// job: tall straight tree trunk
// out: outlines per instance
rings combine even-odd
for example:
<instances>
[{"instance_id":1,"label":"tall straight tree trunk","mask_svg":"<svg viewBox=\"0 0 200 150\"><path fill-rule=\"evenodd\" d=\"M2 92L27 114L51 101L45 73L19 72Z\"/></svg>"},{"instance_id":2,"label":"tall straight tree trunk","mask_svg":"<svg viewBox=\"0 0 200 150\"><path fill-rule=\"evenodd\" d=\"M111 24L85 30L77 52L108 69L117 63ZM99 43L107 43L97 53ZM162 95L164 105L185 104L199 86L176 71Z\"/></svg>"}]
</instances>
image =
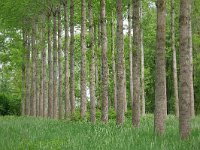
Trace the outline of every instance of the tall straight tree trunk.
<instances>
[{"instance_id":1,"label":"tall straight tree trunk","mask_svg":"<svg viewBox=\"0 0 200 150\"><path fill-rule=\"evenodd\" d=\"M48 18L48 62L49 74L48 89L48 117L53 118L53 68L52 55L52 51L51 38L52 40L51 35L51 13L49 13Z\"/></svg>"},{"instance_id":2,"label":"tall straight tree trunk","mask_svg":"<svg viewBox=\"0 0 200 150\"><path fill-rule=\"evenodd\" d=\"M43 43L42 41L43 47L42 52L42 56L43 64L42 62L43 74L43 117L47 117L48 115L48 106L47 91L47 76L46 78L47 74L46 76L47 72L46 67L47 66L46 61L46 49L45 40L46 42L45 34L43 34L43 39L42 37ZM46 25L43 25L42 28L43 31L41 32L45 33L46 29ZM43 15L43 23L45 23L46 19L45 15L44 17Z\"/></svg>"},{"instance_id":3,"label":"tall straight tree trunk","mask_svg":"<svg viewBox=\"0 0 200 150\"><path fill-rule=\"evenodd\" d=\"M132 15L132 9L131 0L129 0L128 9L128 36L129 42L128 40L129 48L129 57L130 73L130 81L129 79L130 83L130 93L131 105L133 102L133 76L132 65L133 67L132 62L132 58L133 60L132 56L133 58L132 51L132 39L131 30L132 22L131 24L132 19L131 21Z\"/></svg>"},{"instance_id":4,"label":"tall straight tree trunk","mask_svg":"<svg viewBox=\"0 0 200 150\"><path fill-rule=\"evenodd\" d=\"M133 74L133 95L132 118L132 123L134 127L139 127L140 123L140 47L141 49L140 44L141 37L140 26L140 1L138 0L133 0L133 24L132 22L133 30L133 70L132 68Z\"/></svg>"},{"instance_id":5,"label":"tall straight tree trunk","mask_svg":"<svg viewBox=\"0 0 200 150\"><path fill-rule=\"evenodd\" d=\"M80 112L82 120L84 118L85 118L87 107L86 90L86 5L85 0L81 0L81 82L80 84L81 88L80 86L81 92L81 101Z\"/></svg>"},{"instance_id":6,"label":"tall straight tree trunk","mask_svg":"<svg viewBox=\"0 0 200 150\"><path fill-rule=\"evenodd\" d=\"M38 23L38 19L36 19L36 52L37 50L36 55L36 82L35 80L36 84L36 116L39 116L40 100L40 90L39 92L40 86L40 65L39 50L40 46L38 45L40 44L39 41L39 36L38 32L39 34Z\"/></svg>"},{"instance_id":7,"label":"tall straight tree trunk","mask_svg":"<svg viewBox=\"0 0 200 150\"><path fill-rule=\"evenodd\" d=\"M91 56L90 73L90 108L91 114L90 118L92 123L95 123L96 119L96 104L95 87L95 54L94 47L95 49L94 43L95 45L94 40L94 30L93 13L93 2L94 1L90 0L88 2L89 19L89 25L90 41Z\"/></svg>"},{"instance_id":8,"label":"tall straight tree trunk","mask_svg":"<svg viewBox=\"0 0 200 150\"><path fill-rule=\"evenodd\" d=\"M114 36L115 32L115 25L113 13L112 11L112 15L111 30L111 36L112 42L111 46L112 52L112 67L113 81L113 85L114 101L114 108L116 112L117 110L117 94L116 79L116 71L115 56L115 34Z\"/></svg>"},{"instance_id":9,"label":"tall straight tree trunk","mask_svg":"<svg viewBox=\"0 0 200 150\"><path fill-rule=\"evenodd\" d=\"M43 37L44 31L43 33L41 28L40 30L40 37L39 41L40 40L39 44L41 45L39 46L40 52L40 67L39 65L40 73L40 84L39 99L39 116L43 117L43 94L44 90L43 83L44 82L43 75L44 74L43 71L44 71L43 68L43 59L42 55L44 46L43 45Z\"/></svg>"},{"instance_id":10,"label":"tall straight tree trunk","mask_svg":"<svg viewBox=\"0 0 200 150\"><path fill-rule=\"evenodd\" d=\"M68 21L69 23L68 14L68 0L65 0L63 4L64 8L64 18L65 24L64 22L65 38L64 47L65 51L64 49L65 61L65 118L69 118L70 116L70 106L69 89L69 43L68 45L69 39L68 41L69 37L68 31L69 29Z\"/></svg>"},{"instance_id":11,"label":"tall straight tree trunk","mask_svg":"<svg viewBox=\"0 0 200 150\"><path fill-rule=\"evenodd\" d=\"M58 76L59 80L58 78L59 82L58 89L58 93L59 109L59 119L62 119L63 117L63 106L62 91L62 53L61 46L62 48L61 33L62 28L61 25L61 10L59 5L58 12Z\"/></svg>"},{"instance_id":12,"label":"tall straight tree trunk","mask_svg":"<svg viewBox=\"0 0 200 150\"><path fill-rule=\"evenodd\" d=\"M117 33L116 37L117 37L116 41L117 57L116 65L117 71L117 106L117 125L122 125L124 122L124 97L125 93L124 87L125 89L124 84L125 77L124 74L124 46L123 29L123 9L122 0L117 0L117 9L116 7L117 13Z\"/></svg>"},{"instance_id":13,"label":"tall straight tree trunk","mask_svg":"<svg viewBox=\"0 0 200 150\"><path fill-rule=\"evenodd\" d=\"M26 64L25 63L26 67L26 71L25 69L26 75L26 80L25 78L26 82L26 100L25 109L25 113L28 117L30 114L30 98L31 90L30 92L31 88L31 77L30 70L31 72L30 67L31 67L30 60L30 49L31 51L30 42L30 36L28 33L27 38L27 42L26 57L26 62L25 60Z\"/></svg>"},{"instance_id":14,"label":"tall straight tree trunk","mask_svg":"<svg viewBox=\"0 0 200 150\"><path fill-rule=\"evenodd\" d=\"M155 133L159 135L163 134L164 132L164 121L166 117L165 114L166 108L166 84L165 57L165 41L166 37L165 33L166 27L166 7L165 0L157 0L157 39L156 58L156 67L155 94L155 114L154 123Z\"/></svg>"},{"instance_id":15,"label":"tall straight tree trunk","mask_svg":"<svg viewBox=\"0 0 200 150\"><path fill-rule=\"evenodd\" d=\"M144 73L144 52L143 37L143 30L141 27L141 41L140 39L141 45L140 43L141 49L141 115L144 116L145 114L145 88ZM142 0L140 3L141 7L140 5L141 9L140 7L140 15L141 21L143 16L142 11Z\"/></svg>"},{"instance_id":16,"label":"tall straight tree trunk","mask_svg":"<svg viewBox=\"0 0 200 150\"><path fill-rule=\"evenodd\" d=\"M26 74L26 69L27 69L25 64L26 62L27 45L27 36L25 31L23 31L23 42L24 50L22 56L23 60L22 69L22 94L21 109L21 113L23 117L26 113L25 111L26 105L26 80L25 82Z\"/></svg>"},{"instance_id":17,"label":"tall straight tree trunk","mask_svg":"<svg viewBox=\"0 0 200 150\"><path fill-rule=\"evenodd\" d=\"M105 0L101 0L100 3L101 10L100 14L101 26L101 39L102 57L102 121L105 123L109 122L108 121L108 66L107 49L107 37L106 20L106 4Z\"/></svg>"},{"instance_id":18,"label":"tall straight tree trunk","mask_svg":"<svg viewBox=\"0 0 200 150\"><path fill-rule=\"evenodd\" d=\"M175 11L174 0L171 0L171 46L173 53L173 81L174 89L175 105L175 113L176 117L179 117L179 105L178 90L178 85L177 70L177 62L176 55L175 40Z\"/></svg>"},{"instance_id":19,"label":"tall straight tree trunk","mask_svg":"<svg viewBox=\"0 0 200 150\"><path fill-rule=\"evenodd\" d=\"M191 117L194 117L195 116L194 103L194 91L193 76L193 52L192 37L192 28L191 17L192 7L190 3L189 10L189 43L188 47L190 51L190 66L191 64L190 70L191 68L190 75L190 79L191 85L190 89L191 97Z\"/></svg>"},{"instance_id":20,"label":"tall straight tree trunk","mask_svg":"<svg viewBox=\"0 0 200 150\"><path fill-rule=\"evenodd\" d=\"M58 99L57 95L58 97L57 93L58 95L57 90L57 61L58 63L57 58L57 17L56 19L57 14L57 10L56 9L53 13L53 118L56 119L58 118Z\"/></svg>"},{"instance_id":21,"label":"tall straight tree trunk","mask_svg":"<svg viewBox=\"0 0 200 150\"><path fill-rule=\"evenodd\" d=\"M32 40L31 38L32 42L31 40L32 44L32 83L31 98L32 96L30 106L31 109L30 112L31 116L36 116L36 97L37 99L36 94L36 89L37 83L36 85L37 81L36 83L37 78L36 74L37 70L36 69L37 53L36 40L35 41L36 35L36 26L35 19L32 23Z\"/></svg>"},{"instance_id":22,"label":"tall straight tree trunk","mask_svg":"<svg viewBox=\"0 0 200 150\"><path fill-rule=\"evenodd\" d=\"M74 0L71 0L70 7L70 33L71 37L70 42L70 97L71 111L71 115L74 116L75 110L75 82L74 67Z\"/></svg>"},{"instance_id":23,"label":"tall straight tree trunk","mask_svg":"<svg viewBox=\"0 0 200 150\"><path fill-rule=\"evenodd\" d=\"M188 80L188 77L190 77L191 66L190 61L190 49L188 49L189 41L189 36L188 32L189 26L189 19L188 21L189 16L189 12L188 10L190 6L191 1L189 0L181 0L180 3L180 83L179 87L180 92L179 97L179 128L181 137L184 139L188 137L190 133L190 128L191 108L191 94L190 96L191 89L190 80Z\"/></svg>"}]
</instances>

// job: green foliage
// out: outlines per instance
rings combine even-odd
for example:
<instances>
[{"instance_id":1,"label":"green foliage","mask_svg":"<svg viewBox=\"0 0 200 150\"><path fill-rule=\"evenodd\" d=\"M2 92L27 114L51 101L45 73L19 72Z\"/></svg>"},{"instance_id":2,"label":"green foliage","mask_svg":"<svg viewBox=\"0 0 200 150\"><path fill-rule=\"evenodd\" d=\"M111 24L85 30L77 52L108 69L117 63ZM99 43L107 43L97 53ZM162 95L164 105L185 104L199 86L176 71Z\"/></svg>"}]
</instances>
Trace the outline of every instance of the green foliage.
<instances>
[{"instance_id":1,"label":"green foliage","mask_svg":"<svg viewBox=\"0 0 200 150\"><path fill-rule=\"evenodd\" d=\"M199 140L200 136L200 116L196 117L192 122L192 133L190 137L186 140L181 140L179 136L178 127L178 120L172 116L169 116L166 122L166 132L163 136L159 137L155 136L153 132L153 115L147 115L141 119L141 128L133 128L130 119L126 121L125 125L122 127L117 127L115 120L110 120L108 124L104 124L99 122L99 121L94 125L86 121L66 121L64 120L60 121L44 119L40 118L24 117L15 117L11 116L7 117L0 117L0 130L1 128L0 137L0 144L2 150L21 149L37 149L37 150L41 149L45 150L54 149L71 149L69 150L78 149L86 150L95 149L100 149L109 150L114 149L118 150L123 149L130 150L134 149L141 150L188 150L192 149L194 150L198 150L200 146Z\"/></svg>"}]
</instances>

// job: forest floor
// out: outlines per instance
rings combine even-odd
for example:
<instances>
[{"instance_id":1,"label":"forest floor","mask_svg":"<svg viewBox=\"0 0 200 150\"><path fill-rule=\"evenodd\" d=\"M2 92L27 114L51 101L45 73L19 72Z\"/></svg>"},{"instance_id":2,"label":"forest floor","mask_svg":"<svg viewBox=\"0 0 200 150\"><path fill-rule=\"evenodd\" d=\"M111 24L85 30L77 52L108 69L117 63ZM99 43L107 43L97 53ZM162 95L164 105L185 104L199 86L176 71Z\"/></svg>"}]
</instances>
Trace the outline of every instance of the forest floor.
<instances>
[{"instance_id":1,"label":"forest floor","mask_svg":"<svg viewBox=\"0 0 200 150\"><path fill-rule=\"evenodd\" d=\"M28 117L22 117L10 116L0 117L0 150L24 150L26 149L35 150L41 149L48 150L66 149L73 150L139 150L200 150L200 116L199 116L192 120L192 131L191 135L188 140L182 141L179 137L178 122L179 121L172 116L168 116L166 123L166 133L160 137L156 137L153 132L153 115L147 115L141 119L141 128L133 128L131 124L131 119L126 119L126 124L122 127L117 127L114 119L110 120L108 124L103 124L98 121L95 125L93 125L86 121L71 121L59 120L61 121L40 118Z\"/></svg>"}]
</instances>

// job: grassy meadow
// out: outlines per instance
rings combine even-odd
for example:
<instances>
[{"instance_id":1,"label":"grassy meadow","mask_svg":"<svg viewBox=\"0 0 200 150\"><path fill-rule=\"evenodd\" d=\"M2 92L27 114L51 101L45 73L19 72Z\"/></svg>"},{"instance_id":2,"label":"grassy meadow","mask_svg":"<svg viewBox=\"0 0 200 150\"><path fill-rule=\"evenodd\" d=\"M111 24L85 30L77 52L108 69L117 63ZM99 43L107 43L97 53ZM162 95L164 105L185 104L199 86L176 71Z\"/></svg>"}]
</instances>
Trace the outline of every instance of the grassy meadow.
<instances>
[{"instance_id":1,"label":"grassy meadow","mask_svg":"<svg viewBox=\"0 0 200 150\"><path fill-rule=\"evenodd\" d=\"M192 133L188 140L182 141L179 136L178 124L178 120L172 116L168 116L166 123L166 133L160 137L156 137L153 132L153 115L147 115L141 119L141 128L133 128L131 124L131 118L127 119L123 127L117 127L114 119L111 119L108 124L103 124L99 121L94 125L87 121L79 121L53 120L40 118L28 117L22 117L10 116L0 117L0 150L41 150L63 150L67 149L72 150L137 150L199 150L200 148L200 116L199 116L192 120Z\"/></svg>"}]
</instances>

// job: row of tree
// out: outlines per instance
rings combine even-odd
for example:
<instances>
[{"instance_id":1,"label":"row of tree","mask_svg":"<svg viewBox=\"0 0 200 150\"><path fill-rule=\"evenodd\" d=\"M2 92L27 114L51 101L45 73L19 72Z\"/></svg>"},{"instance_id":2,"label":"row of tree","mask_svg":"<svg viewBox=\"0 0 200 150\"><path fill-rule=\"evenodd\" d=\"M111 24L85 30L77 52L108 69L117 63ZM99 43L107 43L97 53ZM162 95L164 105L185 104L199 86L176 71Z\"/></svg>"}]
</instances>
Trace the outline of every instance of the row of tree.
<instances>
[{"instance_id":1,"label":"row of tree","mask_svg":"<svg viewBox=\"0 0 200 150\"><path fill-rule=\"evenodd\" d=\"M81 0L81 2L70 0L61 0L57 1L36 1L35 3L27 2L21 3L19 8L23 7L28 9L14 15L16 20L21 22L8 28L19 28L23 33L24 50L22 53L24 61L22 68L22 81L24 81L22 87L22 115L26 115L46 117L57 119L74 117L76 108L80 106L80 116L83 120L86 116L87 108L90 108L90 116L91 122L95 123L96 119L96 107L101 108L102 112L101 120L107 124L109 107L114 107L117 115L116 121L118 125L123 125L128 103L131 103L132 113L132 123L134 127L140 127L140 116L145 114L145 84L144 45L146 41L144 41L143 24L143 18L149 11L143 12L143 2L136 0L124 2L121 0L115 0L116 9L107 11L107 5L112 7L112 2L107 2L104 0L100 0L100 3L94 0ZM183 138L187 137L190 131L189 124L190 118L194 116L193 62L192 57L192 45L191 0L181 0L178 4L180 3L180 30L179 34L180 40L180 62L179 60L180 72L179 85L180 89L178 93L178 84L177 65L175 19L176 12L175 7L175 1L171 0L170 4L171 8L171 48L173 52L173 78L175 114L180 119L180 133ZM155 132L158 134L164 134L164 122L169 111L167 109L166 54L166 0L157 0L156 4L157 10L157 19L156 42L155 65ZM80 57L82 59L75 63L76 50L80 46ZM75 85L80 85L80 101L77 100ZM80 83L76 83L76 67L80 73ZM82 21L77 23L77 17L75 8L81 12L80 19ZM155 9L154 2L150 2L147 9ZM127 20L128 25L127 32L124 35L124 24ZM8 0L1 8L8 8L10 1ZM128 58L124 48L128 42ZM109 90L111 82L113 85L111 91L111 96ZM127 83L130 90L126 91ZM128 16L126 21L123 21L126 15ZM109 21L112 26L108 29ZM111 55L108 53L111 48ZM80 39L76 36L80 34ZM111 64L109 61L111 56ZM126 101L130 98L130 102ZM79 25L81 30L79 32ZM89 107L87 106L89 101Z\"/></svg>"}]
</instances>

